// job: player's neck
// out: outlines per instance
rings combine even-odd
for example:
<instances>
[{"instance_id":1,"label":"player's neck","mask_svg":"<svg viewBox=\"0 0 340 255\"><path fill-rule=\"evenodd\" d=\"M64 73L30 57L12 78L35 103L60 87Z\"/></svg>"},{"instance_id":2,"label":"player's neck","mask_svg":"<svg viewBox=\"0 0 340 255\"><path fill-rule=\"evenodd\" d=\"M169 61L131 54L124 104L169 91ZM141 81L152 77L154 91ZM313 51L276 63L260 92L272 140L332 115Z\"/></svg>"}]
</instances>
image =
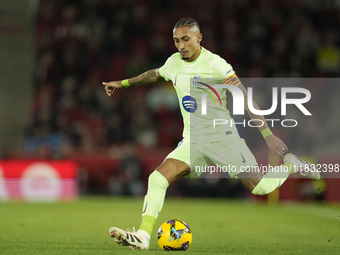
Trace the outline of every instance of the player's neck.
<instances>
[{"instance_id":1,"label":"player's neck","mask_svg":"<svg viewBox=\"0 0 340 255\"><path fill-rule=\"evenodd\" d=\"M193 54L191 58L187 60L183 60L186 62L192 62L196 60L200 55L202 50L200 46L199 48L195 54Z\"/></svg>"}]
</instances>

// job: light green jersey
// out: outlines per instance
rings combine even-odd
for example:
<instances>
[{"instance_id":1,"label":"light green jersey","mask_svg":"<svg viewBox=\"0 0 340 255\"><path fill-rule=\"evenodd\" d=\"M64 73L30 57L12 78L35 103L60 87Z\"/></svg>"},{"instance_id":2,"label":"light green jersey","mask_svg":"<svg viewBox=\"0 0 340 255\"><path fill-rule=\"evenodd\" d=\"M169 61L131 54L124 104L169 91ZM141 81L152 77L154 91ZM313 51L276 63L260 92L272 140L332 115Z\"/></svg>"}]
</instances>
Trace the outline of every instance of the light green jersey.
<instances>
[{"instance_id":1,"label":"light green jersey","mask_svg":"<svg viewBox=\"0 0 340 255\"><path fill-rule=\"evenodd\" d=\"M171 80L177 93L184 124L183 137L189 140L193 143L212 142L225 140L228 136L235 132L236 129L232 128L230 123L232 120L226 107L226 88L214 88L216 84L228 83L238 86L239 81L233 70L232 66L219 56L201 47L201 52L198 58L192 62L186 62L182 60L180 54L176 53L169 57L166 62L159 70L161 76L166 80ZM218 119L227 120L227 124L214 125L214 120ZM206 114L202 114L202 97L206 99Z\"/></svg>"}]
</instances>

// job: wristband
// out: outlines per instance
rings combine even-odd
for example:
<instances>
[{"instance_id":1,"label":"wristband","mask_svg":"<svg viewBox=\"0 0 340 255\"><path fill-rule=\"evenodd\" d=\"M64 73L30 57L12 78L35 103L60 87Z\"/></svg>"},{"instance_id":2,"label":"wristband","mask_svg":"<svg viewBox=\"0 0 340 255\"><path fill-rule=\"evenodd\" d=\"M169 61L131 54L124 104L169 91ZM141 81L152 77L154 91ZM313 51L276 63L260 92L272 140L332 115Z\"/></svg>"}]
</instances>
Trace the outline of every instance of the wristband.
<instances>
[{"instance_id":1,"label":"wristband","mask_svg":"<svg viewBox=\"0 0 340 255\"><path fill-rule=\"evenodd\" d=\"M121 83L124 88L126 88L130 86L129 81L128 83L128 79L125 79L124 81L123 79Z\"/></svg>"},{"instance_id":2,"label":"wristband","mask_svg":"<svg viewBox=\"0 0 340 255\"><path fill-rule=\"evenodd\" d=\"M261 135L262 134L264 139L269 136L272 135L273 135L273 134L269 128L265 128L265 129L261 131Z\"/></svg>"}]
</instances>

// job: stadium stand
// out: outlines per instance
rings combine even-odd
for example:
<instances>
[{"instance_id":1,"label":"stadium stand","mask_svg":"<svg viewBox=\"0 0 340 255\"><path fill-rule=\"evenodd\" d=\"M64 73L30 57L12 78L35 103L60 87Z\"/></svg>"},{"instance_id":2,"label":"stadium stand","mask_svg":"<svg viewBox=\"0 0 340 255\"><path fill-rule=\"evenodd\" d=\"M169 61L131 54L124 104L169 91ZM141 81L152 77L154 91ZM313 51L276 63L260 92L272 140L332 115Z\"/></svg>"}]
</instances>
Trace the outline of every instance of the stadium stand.
<instances>
[{"instance_id":1,"label":"stadium stand","mask_svg":"<svg viewBox=\"0 0 340 255\"><path fill-rule=\"evenodd\" d=\"M160 67L170 55L176 51L172 39L172 26L182 16L192 16L200 22L203 35L203 46L225 58L234 68L239 77L247 78L266 77L340 77L340 39L338 31L340 24L340 10L339 1L319 1L315 0L301 1L247 0L241 1L165 0L161 1L131 0L96 0L92 1L68 0L41 0L35 26L36 34L35 44L36 56L36 65L34 75L34 86L35 96L30 108L31 120L27 129L26 151L41 158L68 158L76 152L83 153L110 149L133 141L141 148L151 149L160 148L171 150L181 140L182 121L177 104L177 96L169 83L120 91L113 97L107 97L100 82L127 78L152 68ZM302 128L289 132L285 129L278 127L273 130L290 147L307 154L312 153L315 148L306 141L317 132L317 123L310 122L308 132ZM254 152L265 150L265 144L257 130L241 132ZM331 92L317 86L310 86L316 96L330 96ZM310 105L315 111L323 110L315 103ZM270 93L270 89L262 86L264 94ZM252 137L251 141L246 137Z\"/></svg>"}]
</instances>

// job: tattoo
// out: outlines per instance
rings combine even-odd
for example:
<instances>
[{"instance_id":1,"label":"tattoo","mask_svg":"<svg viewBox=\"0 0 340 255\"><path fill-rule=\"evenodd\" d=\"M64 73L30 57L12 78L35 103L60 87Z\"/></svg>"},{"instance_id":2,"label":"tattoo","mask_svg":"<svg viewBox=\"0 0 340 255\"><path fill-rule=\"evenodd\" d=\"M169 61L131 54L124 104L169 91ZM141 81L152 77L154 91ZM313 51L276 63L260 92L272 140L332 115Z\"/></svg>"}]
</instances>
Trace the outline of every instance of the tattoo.
<instances>
[{"instance_id":1,"label":"tattoo","mask_svg":"<svg viewBox=\"0 0 340 255\"><path fill-rule=\"evenodd\" d=\"M159 73L159 68L155 69L153 69L145 72L136 77L130 78L129 81L130 85L135 86L152 84L160 81L165 81L165 80Z\"/></svg>"},{"instance_id":2,"label":"tattoo","mask_svg":"<svg viewBox=\"0 0 340 255\"><path fill-rule=\"evenodd\" d=\"M253 172L244 172L240 173L237 175L242 184L250 191L252 191L261 180L263 176L261 172L259 171L255 171Z\"/></svg>"}]
</instances>

